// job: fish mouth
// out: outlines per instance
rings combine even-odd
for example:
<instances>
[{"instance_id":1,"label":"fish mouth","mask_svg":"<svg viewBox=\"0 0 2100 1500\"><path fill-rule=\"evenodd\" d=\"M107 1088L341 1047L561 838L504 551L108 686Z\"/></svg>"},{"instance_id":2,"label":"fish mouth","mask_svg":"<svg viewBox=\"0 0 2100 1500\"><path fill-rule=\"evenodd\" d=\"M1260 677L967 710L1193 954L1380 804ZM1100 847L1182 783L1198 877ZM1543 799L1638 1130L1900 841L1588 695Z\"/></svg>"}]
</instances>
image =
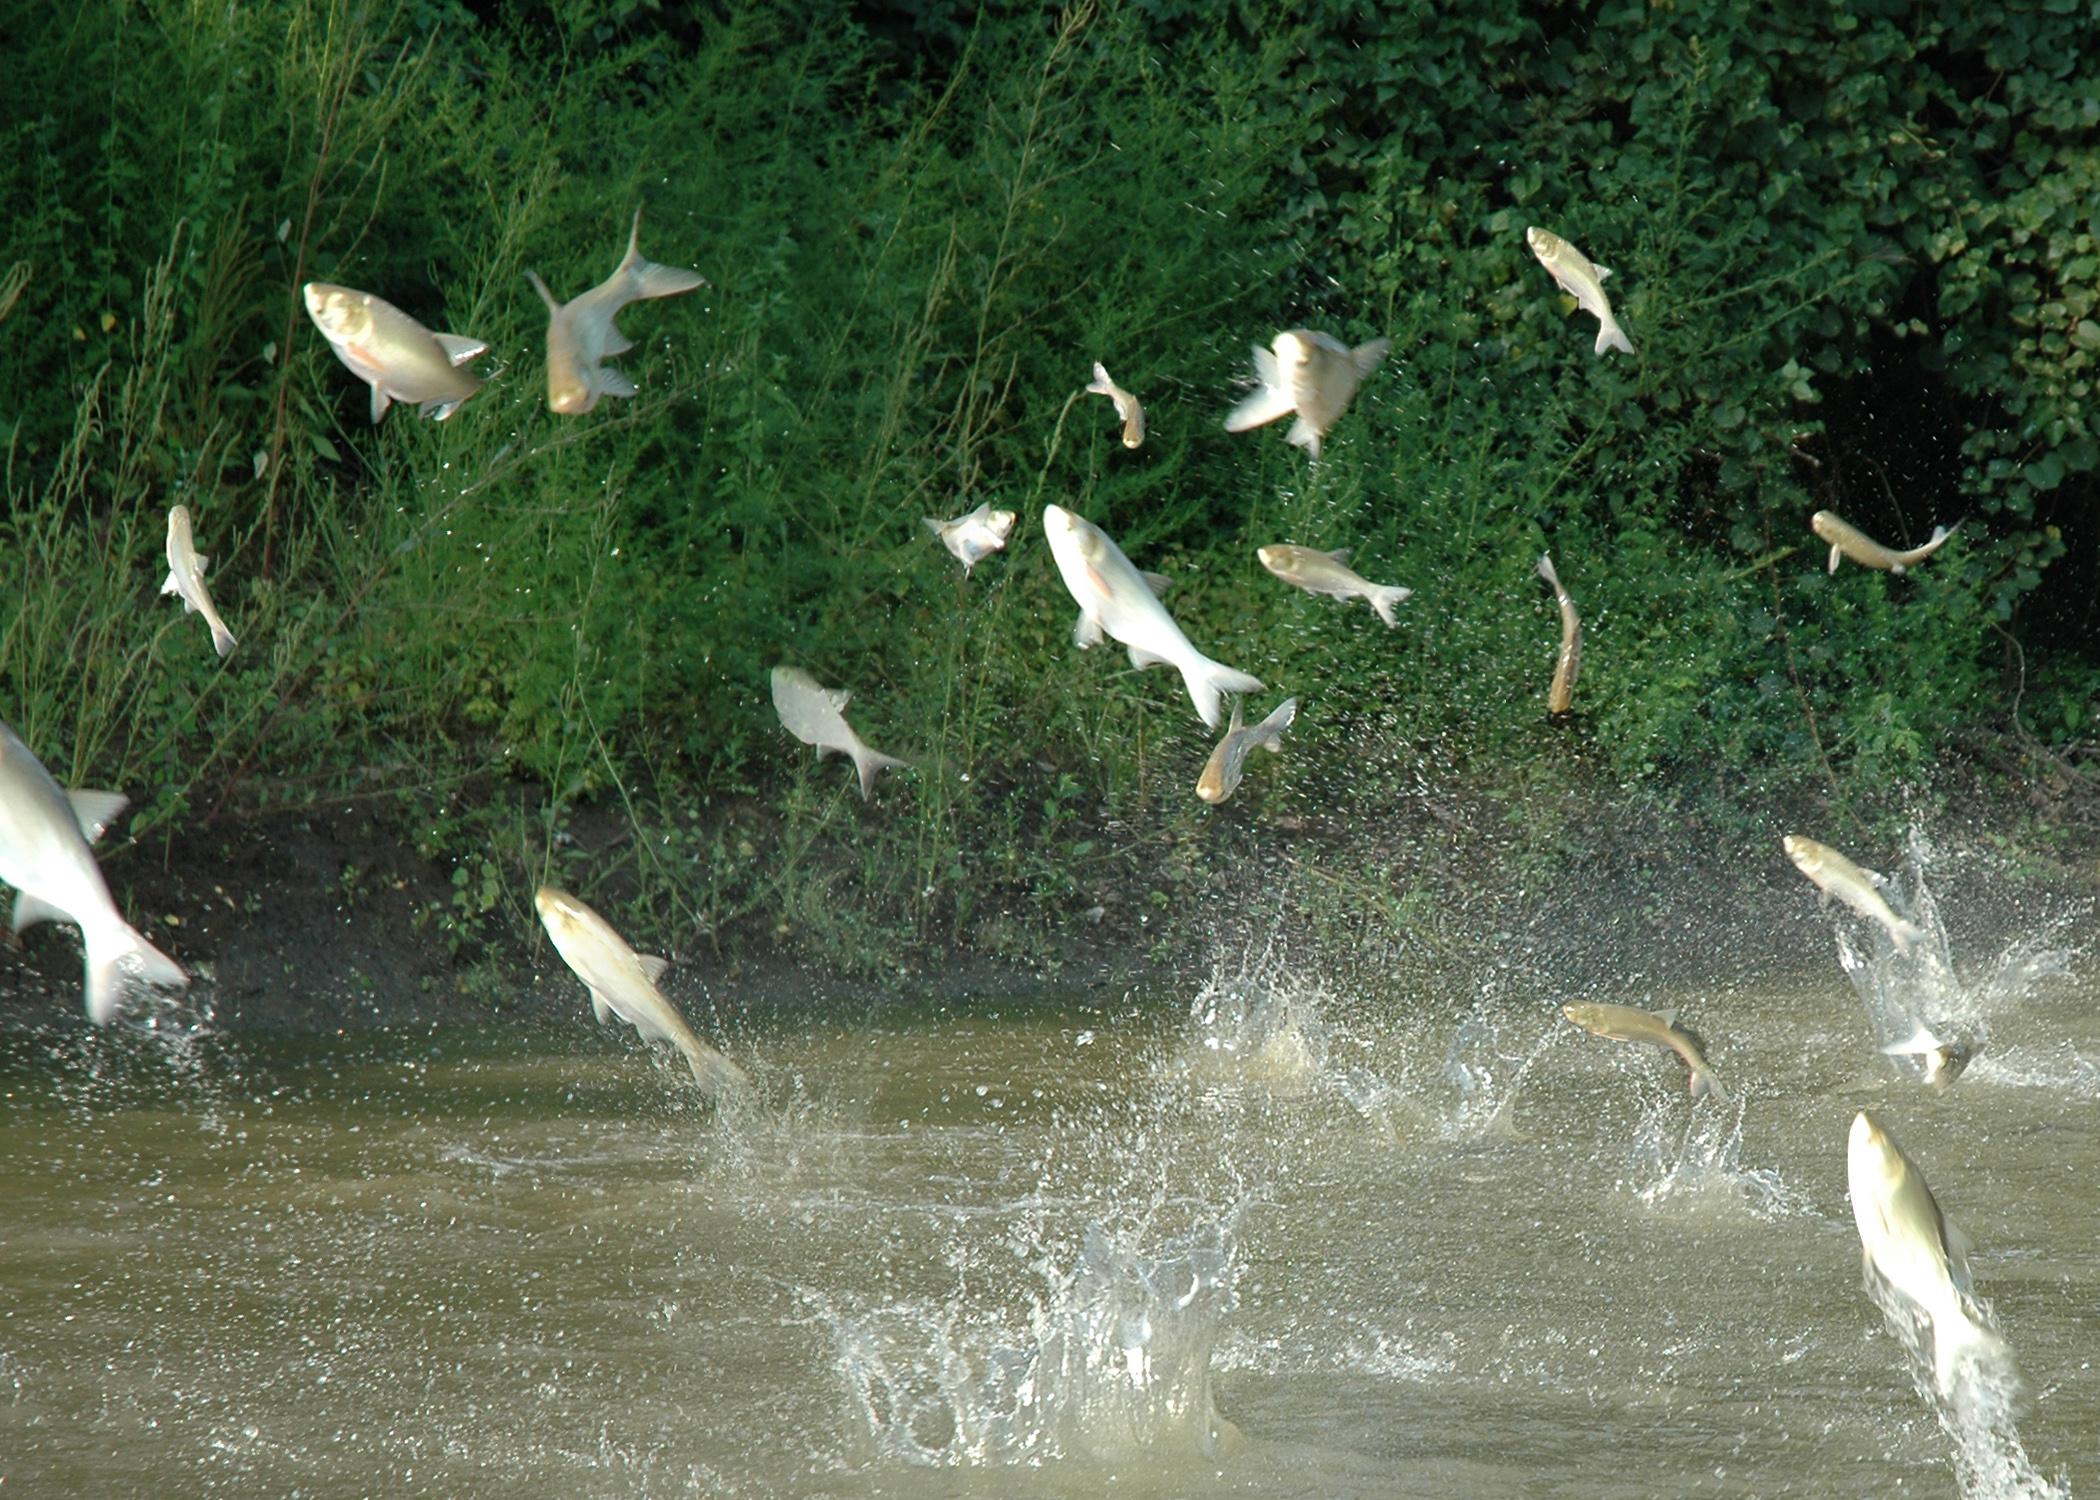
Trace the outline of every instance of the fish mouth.
<instances>
[{"instance_id":1,"label":"fish mouth","mask_svg":"<svg viewBox=\"0 0 2100 1500\"><path fill-rule=\"evenodd\" d=\"M1069 532L1075 529L1076 514L1061 506L1052 503L1045 506L1044 521L1046 531L1053 530Z\"/></svg>"},{"instance_id":2,"label":"fish mouth","mask_svg":"<svg viewBox=\"0 0 2100 1500\"><path fill-rule=\"evenodd\" d=\"M573 910L572 899L565 893L553 887L542 885L535 891L534 905L544 920L556 915L570 915Z\"/></svg>"}]
</instances>

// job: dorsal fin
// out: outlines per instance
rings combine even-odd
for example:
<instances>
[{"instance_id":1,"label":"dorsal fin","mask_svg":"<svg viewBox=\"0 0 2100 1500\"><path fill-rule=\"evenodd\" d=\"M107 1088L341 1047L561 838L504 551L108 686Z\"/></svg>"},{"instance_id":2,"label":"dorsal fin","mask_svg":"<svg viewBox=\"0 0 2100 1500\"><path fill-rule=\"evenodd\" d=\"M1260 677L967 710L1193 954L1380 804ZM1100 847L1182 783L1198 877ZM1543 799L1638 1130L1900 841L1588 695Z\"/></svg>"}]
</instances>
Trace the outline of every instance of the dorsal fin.
<instances>
[{"instance_id":1,"label":"dorsal fin","mask_svg":"<svg viewBox=\"0 0 2100 1500\"><path fill-rule=\"evenodd\" d=\"M1164 574L1140 570L1140 576L1155 597L1162 598L1172 585L1172 580Z\"/></svg>"},{"instance_id":2,"label":"dorsal fin","mask_svg":"<svg viewBox=\"0 0 2100 1500\"><path fill-rule=\"evenodd\" d=\"M1339 564L1347 564L1351 555L1351 548L1340 548L1329 551L1326 555L1332 560Z\"/></svg>"},{"instance_id":3,"label":"dorsal fin","mask_svg":"<svg viewBox=\"0 0 2100 1500\"><path fill-rule=\"evenodd\" d=\"M82 789L76 789L65 792L84 838L91 844L97 841L128 805L129 799L122 793Z\"/></svg>"},{"instance_id":4,"label":"dorsal fin","mask_svg":"<svg viewBox=\"0 0 2100 1500\"><path fill-rule=\"evenodd\" d=\"M464 364L486 352L488 347L485 342L471 338L443 333L432 335L447 357L450 364L456 367Z\"/></svg>"},{"instance_id":5,"label":"dorsal fin","mask_svg":"<svg viewBox=\"0 0 2100 1500\"><path fill-rule=\"evenodd\" d=\"M645 975L654 984L670 966L670 961L663 957L651 955L636 955Z\"/></svg>"}]
</instances>

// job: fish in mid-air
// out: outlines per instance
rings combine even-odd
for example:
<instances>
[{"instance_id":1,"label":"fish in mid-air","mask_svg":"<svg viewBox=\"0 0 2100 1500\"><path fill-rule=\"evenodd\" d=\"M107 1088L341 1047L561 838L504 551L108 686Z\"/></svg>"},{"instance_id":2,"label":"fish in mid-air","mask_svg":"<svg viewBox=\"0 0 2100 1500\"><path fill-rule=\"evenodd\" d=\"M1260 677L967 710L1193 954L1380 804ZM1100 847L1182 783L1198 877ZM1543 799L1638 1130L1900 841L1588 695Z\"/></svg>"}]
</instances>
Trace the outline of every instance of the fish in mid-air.
<instances>
[{"instance_id":1,"label":"fish in mid-air","mask_svg":"<svg viewBox=\"0 0 2100 1500\"><path fill-rule=\"evenodd\" d=\"M1004 510L993 510L988 502L961 516L945 521L930 516L922 518L923 523L963 565L967 577L975 565L991 552L1004 549L1016 519L1016 513Z\"/></svg>"},{"instance_id":2,"label":"fish in mid-air","mask_svg":"<svg viewBox=\"0 0 2100 1500\"><path fill-rule=\"evenodd\" d=\"M370 421L378 424L393 401L416 406L420 412L444 421L484 383L464 367L488 348L484 342L461 336L431 332L409 315L374 295L338 285L316 282L305 285L303 295L310 317L341 362L371 388Z\"/></svg>"},{"instance_id":3,"label":"fish in mid-air","mask_svg":"<svg viewBox=\"0 0 2100 1500\"><path fill-rule=\"evenodd\" d=\"M1235 697L1227 732L1213 751L1202 770L1196 788L1198 797L1213 805L1220 804L1231 796L1242 780L1245 760L1256 745L1280 754L1282 732L1294 721L1298 700L1294 697L1286 700L1265 718L1253 726L1245 726L1240 701Z\"/></svg>"},{"instance_id":4,"label":"fish in mid-air","mask_svg":"<svg viewBox=\"0 0 2100 1500\"><path fill-rule=\"evenodd\" d=\"M856 764L863 801L869 798L876 773L885 768L907 766L909 762L877 752L866 745L843 718L842 710L851 698L850 690L822 688L803 668L779 666L771 674L772 698L782 726L799 741L816 746L819 760L832 751L846 754Z\"/></svg>"},{"instance_id":5,"label":"fish in mid-air","mask_svg":"<svg viewBox=\"0 0 2100 1500\"><path fill-rule=\"evenodd\" d=\"M1930 1321L1933 1365L1941 1394L1952 1395L1960 1363L1969 1357L2010 1358L2004 1342L1984 1320L1971 1295L1965 1243L1945 1220L1926 1180L1905 1152L1872 1117L1862 1110L1851 1125L1848 1149L1848 1184L1870 1292L1877 1283L1896 1292Z\"/></svg>"},{"instance_id":6,"label":"fish in mid-air","mask_svg":"<svg viewBox=\"0 0 2100 1500\"><path fill-rule=\"evenodd\" d=\"M1272 349L1252 348L1259 386L1228 415L1224 426L1231 432L1245 431L1295 412L1296 420L1285 441L1306 448L1317 464L1323 437L1338 419L1361 384L1390 349L1391 339L1378 338L1353 349L1327 334L1299 329L1277 334Z\"/></svg>"},{"instance_id":7,"label":"fish in mid-air","mask_svg":"<svg viewBox=\"0 0 2100 1500\"><path fill-rule=\"evenodd\" d=\"M1110 398L1123 425L1122 440L1126 448L1135 449L1142 444L1145 433L1145 420L1142 408L1136 397L1116 384L1100 362L1093 366L1094 379L1085 389L1090 393L1100 394Z\"/></svg>"},{"instance_id":8,"label":"fish in mid-air","mask_svg":"<svg viewBox=\"0 0 2100 1500\"><path fill-rule=\"evenodd\" d=\"M1562 290L1575 299L1580 308L1598 318L1600 324L1594 350L1597 355L1615 348L1632 355L1636 350L1615 318L1602 284L1612 273L1609 269L1592 264L1575 245L1544 229L1534 226L1527 228L1526 237L1531 250Z\"/></svg>"},{"instance_id":9,"label":"fish in mid-air","mask_svg":"<svg viewBox=\"0 0 2100 1500\"><path fill-rule=\"evenodd\" d=\"M1937 525L1928 541L1917 548L1898 552L1873 540L1828 510L1816 512L1810 522L1813 533L1830 546L1827 572L1835 574L1842 556L1848 557L1863 566L1899 575L1930 558L1954 533L1955 529Z\"/></svg>"},{"instance_id":10,"label":"fish in mid-air","mask_svg":"<svg viewBox=\"0 0 2100 1500\"><path fill-rule=\"evenodd\" d=\"M178 595L183 601L185 613L200 612L209 627L217 654L223 658L235 648L237 642L218 614L204 582L209 558L195 551L189 512L185 505L175 505L169 513L166 553L171 571L160 593Z\"/></svg>"},{"instance_id":11,"label":"fish in mid-air","mask_svg":"<svg viewBox=\"0 0 2100 1500\"><path fill-rule=\"evenodd\" d=\"M1346 565L1350 549L1323 551L1292 544L1273 544L1256 549L1258 560L1277 578L1311 593L1344 599L1359 597L1366 600L1389 629L1398 625L1393 607L1411 596L1411 588L1375 584L1367 581Z\"/></svg>"},{"instance_id":12,"label":"fish in mid-air","mask_svg":"<svg viewBox=\"0 0 2100 1500\"><path fill-rule=\"evenodd\" d=\"M615 1016L633 1026L647 1040L669 1042L685 1055L696 1082L713 1098L727 1090L749 1088L749 1077L723 1054L700 1039L655 983L669 964L662 958L640 955L590 906L565 891L542 885L535 892L535 906L557 951L588 988L598 1023L609 1024Z\"/></svg>"},{"instance_id":13,"label":"fish in mid-air","mask_svg":"<svg viewBox=\"0 0 2100 1500\"><path fill-rule=\"evenodd\" d=\"M1897 915L1878 891L1888 882L1883 876L1859 866L1837 851L1804 836L1788 835L1782 838L1783 849L1799 870L1827 896L1882 925L1900 952L1907 953L1913 943L1925 936L1921 927Z\"/></svg>"},{"instance_id":14,"label":"fish in mid-air","mask_svg":"<svg viewBox=\"0 0 2100 1500\"><path fill-rule=\"evenodd\" d=\"M636 208L626 255L608 279L564 305L556 300L536 272L525 273L548 307L547 364L550 408L567 416L590 412L602 396L632 397L638 390L624 372L601 367L604 359L630 351L634 345L615 327L615 316L630 302L682 294L707 284L696 271L656 264L641 257L637 246L641 209Z\"/></svg>"},{"instance_id":15,"label":"fish in mid-air","mask_svg":"<svg viewBox=\"0 0 2100 1500\"><path fill-rule=\"evenodd\" d=\"M98 1026L115 1018L123 999L127 969L151 985L180 990L188 985L187 974L126 923L112 899L89 846L129 802L122 794L81 790L65 793L10 727L0 723L0 878L19 892L10 923L16 932L43 920L70 922L81 930L85 952L87 1013Z\"/></svg>"},{"instance_id":16,"label":"fish in mid-air","mask_svg":"<svg viewBox=\"0 0 2100 1500\"><path fill-rule=\"evenodd\" d=\"M1241 694L1263 690L1260 680L1207 658L1193 646L1157 598L1167 580L1155 574L1141 574L1105 532L1073 511L1051 503L1044 510L1045 532L1062 579L1081 611L1074 630L1074 644L1086 650L1110 637L1126 646L1133 668L1167 665L1180 671L1194 706L1208 727L1218 727L1221 692Z\"/></svg>"},{"instance_id":17,"label":"fish in mid-air","mask_svg":"<svg viewBox=\"0 0 2100 1500\"><path fill-rule=\"evenodd\" d=\"M1571 1021L1586 1030L1609 1039L1648 1044L1676 1053L1689 1069L1689 1092L1694 1099L1710 1093L1717 1102L1726 1102L1729 1097L1703 1055L1703 1045L1693 1033L1675 1024L1675 1011L1655 1012L1612 1003L1578 1002L1565 1005L1562 1012Z\"/></svg>"},{"instance_id":18,"label":"fish in mid-air","mask_svg":"<svg viewBox=\"0 0 2100 1500\"><path fill-rule=\"evenodd\" d=\"M1915 1057L1922 1072L1922 1081L1934 1089L1945 1089L1955 1081L1973 1058L1973 1049L1965 1043L1941 1039L1920 1020L1909 1037L1888 1043L1879 1050L1890 1057Z\"/></svg>"},{"instance_id":19,"label":"fish in mid-air","mask_svg":"<svg viewBox=\"0 0 2100 1500\"><path fill-rule=\"evenodd\" d=\"M1572 696L1579 671L1582 642L1580 620L1571 596L1560 581L1549 554L1542 554L1537 569L1538 576L1551 585L1554 590L1561 620L1562 636L1557 666L1549 691L1548 714L1557 716L1569 712L1572 706Z\"/></svg>"}]
</instances>

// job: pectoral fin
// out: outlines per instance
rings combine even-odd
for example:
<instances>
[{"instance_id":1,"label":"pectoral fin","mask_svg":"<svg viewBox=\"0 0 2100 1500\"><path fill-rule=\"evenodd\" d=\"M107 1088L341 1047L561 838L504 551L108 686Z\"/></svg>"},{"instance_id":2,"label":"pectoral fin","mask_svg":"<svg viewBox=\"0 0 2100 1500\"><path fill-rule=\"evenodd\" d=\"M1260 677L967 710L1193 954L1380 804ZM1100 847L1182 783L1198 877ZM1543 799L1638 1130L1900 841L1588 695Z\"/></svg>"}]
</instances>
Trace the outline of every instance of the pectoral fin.
<instances>
[{"instance_id":1,"label":"pectoral fin","mask_svg":"<svg viewBox=\"0 0 2100 1500\"><path fill-rule=\"evenodd\" d=\"M172 570L160 590L161 595L181 595L181 586L177 576Z\"/></svg>"},{"instance_id":2,"label":"pectoral fin","mask_svg":"<svg viewBox=\"0 0 2100 1500\"><path fill-rule=\"evenodd\" d=\"M371 386L370 419L374 426L381 421L391 403L391 396L376 382Z\"/></svg>"},{"instance_id":3,"label":"pectoral fin","mask_svg":"<svg viewBox=\"0 0 2100 1500\"><path fill-rule=\"evenodd\" d=\"M637 388L625 374L617 370L602 368L595 372L594 382L600 395L618 397L634 397L637 393Z\"/></svg>"},{"instance_id":4,"label":"pectoral fin","mask_svg":"<svg viewBox=\"0 0 2100 1500\"><path fill-rule=\"evenodd\" d=\"M1129 645L1128 650L1129 658L1134 668L1141 670L1157 666L1174 666L1173 661L1136 645Z\"/></svg>"},{"instance_id":5,"label":"pectoral fin","mask_svg":"<svg viewBox=\"0 0 2100 1500\"><path fill-rule=\"evenodd\" d=\"M1834 544L1830 549L1827 568L1828 573L1834 574L1837 570L1842 556L1842 549Z\"/></svg>"},{"instance_id":6,"label":"pectoral fin","mask_svg":"<svg viewBox=\"0 0 2100 1500\"><path fill-rule=\"evenodd\" d=\"M1088 649L1103 643L1106 637L1099 618L1089 611L1082 611L1075 623L1073 637L1074 645L1081 649Z\"/></svg>"},{"instance_id":7,"label":"pectoral fin","mask_svg":"<svg viewBox=\"0 0 2100 1500\"><path fill-rule=\"evenodd\" d=\"M594 1015L600 1025L612 1024L617 1014L602 993L593 987L590 992Z\"/></svg>"},{"instance_id":8,"label":"pectoral fin","mask_svg":"<svg viewBox=\"0 0 2100 1500\"><path fill-rule=\"evenodd\" d=\"M11 925L14 932L18 933L33 925L46 921L73 922L74 918L67 911L22 891L18 896L11 919Z\"/></svg>"}]
</instances>

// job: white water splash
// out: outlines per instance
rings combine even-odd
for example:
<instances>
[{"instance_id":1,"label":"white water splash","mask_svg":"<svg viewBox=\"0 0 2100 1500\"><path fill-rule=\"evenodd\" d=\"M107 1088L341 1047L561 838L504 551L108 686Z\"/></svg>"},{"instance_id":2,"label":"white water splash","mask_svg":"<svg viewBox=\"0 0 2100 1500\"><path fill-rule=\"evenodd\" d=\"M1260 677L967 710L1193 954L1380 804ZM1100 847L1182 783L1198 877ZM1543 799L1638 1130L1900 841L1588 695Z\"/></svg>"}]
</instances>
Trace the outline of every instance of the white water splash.
<instances>
[{"instance_id":1,"label":"white water splash","mask_svg":"<svg viewBox=\"0 0 2100 1500\"><path fill-rule=\"evenodd\" d=\"M1696 1210L1739 1205L1768 1220L1803 1211L1775 1169L1742 1166L1743 1133L1748 1097L1738 1093L1732 1105L1718 1103L1709 1096L1696 1101L1681 1127L1675 1124L1679 1106L1675 1097L1648 1105L1636 1130L1632 1158L1633 1180L1621 1180L1647 1207Z\"/></svg>"},{"instance_id":2,"label":"white water splash","mask_svg":"<svg viewBox=\"0 0 2100 1500\"><path fill-rule=\"evenodd\" d=\"M1256 1082L1279 1094L1302 1094L1318 1086L1326 1070L1331 1032L1321 1015L1321 993L1282 976L1264 976L1244 971L1229 977L1218 971L1191 1002L1191 1036L1182 1059L1187 1072L1216 1081Z\"/></svg>"}]
</instances>

